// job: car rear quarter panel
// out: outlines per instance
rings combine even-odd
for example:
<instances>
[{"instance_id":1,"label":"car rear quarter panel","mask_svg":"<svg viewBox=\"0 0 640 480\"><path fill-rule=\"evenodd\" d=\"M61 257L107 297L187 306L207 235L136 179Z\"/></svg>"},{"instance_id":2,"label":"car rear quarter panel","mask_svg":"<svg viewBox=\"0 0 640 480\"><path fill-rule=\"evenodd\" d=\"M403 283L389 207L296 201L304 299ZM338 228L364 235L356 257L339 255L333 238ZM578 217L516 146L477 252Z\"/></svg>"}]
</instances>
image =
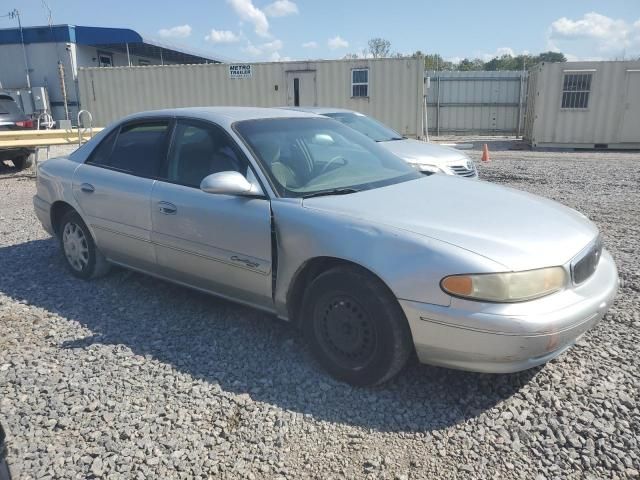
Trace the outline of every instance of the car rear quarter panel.
<instances>
[{"instance_id":1,"label":"car rear quarter panel","mask_svg":"<svg viewBox=\"0 0 640 480\"><path fill-rule=\"evenodd\" d=\"M51 207L56 201L62 201L69 204L75 209L79 211L78 205L74 197L72 189L72 183L74 171L79 164L64 157L49 159L38 166L37 189L37 198Z\"/></svg>"},{"instance_id":2,"label":"car rear quarter panel","mask_svg":"<svg viewBox=\"0 0 640 480\"><path fill-rule=\"evenodd\" d=\"M287 305L287 294L301 271L310 260L320 257L326 257L344 260L360 265L379 277L390 289L398 299L448 306L452 299L439 288L440 281L445 275L470 271L479 272L498 271L502 266L491 260L458 247L409 232L380 225L364 222L349 216L304 208L299 200L275 199L272 203L278 260L275 294L275 304L278 315L283 318L288 318Z\"/></svg>"}]
</instances>

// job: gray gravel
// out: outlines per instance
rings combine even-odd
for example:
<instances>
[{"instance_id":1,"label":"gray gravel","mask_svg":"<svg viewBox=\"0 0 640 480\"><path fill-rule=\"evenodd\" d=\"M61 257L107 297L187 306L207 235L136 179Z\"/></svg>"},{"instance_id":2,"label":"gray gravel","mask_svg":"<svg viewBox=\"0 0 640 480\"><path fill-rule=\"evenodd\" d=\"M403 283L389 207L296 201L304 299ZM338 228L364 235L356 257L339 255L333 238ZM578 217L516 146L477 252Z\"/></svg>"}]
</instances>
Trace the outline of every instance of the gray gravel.
<instances>
[{"instance_id":1,"label":"gray gravel","mask_svg":"<svg viewBox=\"0 0 640 480\"><path fill-rule=\"evenodd\" d=\"M395 381L376 389L356 389L334 381L318 369L296 331L264 314L119 268L103 279L85 283L66 273L55 241L42 231L32 211L33 175L0 167L0 418L12 439L9 458L21 479L69 478L148 479L189 478L510 478L638 478L640 467L639 357L640 349L640 154L604 152L538 152L505 150L514 142L497 143L492 162L479 168L484 179L544 195L581 210L599 225L617 262L623 284L615 304L603 321L567 353L543 367L513 375L483 375L412 364Z\"/></svg>"}]
</instances>

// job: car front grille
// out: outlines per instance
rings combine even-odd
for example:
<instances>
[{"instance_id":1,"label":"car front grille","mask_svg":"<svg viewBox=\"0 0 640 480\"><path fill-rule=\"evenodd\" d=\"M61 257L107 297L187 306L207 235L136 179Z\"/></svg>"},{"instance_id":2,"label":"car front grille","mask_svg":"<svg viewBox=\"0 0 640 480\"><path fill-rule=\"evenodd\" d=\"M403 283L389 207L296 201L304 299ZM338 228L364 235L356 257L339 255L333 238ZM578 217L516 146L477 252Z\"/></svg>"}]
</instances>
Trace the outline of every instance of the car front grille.
<instances>
[{"instance_id":1,"label":"car front grille","mask_svg":"<svg viewBox=\"0 0 640 480\"><path fill-rule=\"evenodd\" d=\"M571 271L574 284L580 284L587 280L595 271L598 265L602 252L603 245L600 236L586 251L581 253L571 264Z\"/></svg>"},{"instance_id":2,"label":"car front grille","mask_svg":"<svg viewBox=\"0 0 640 480\"><path fill-rule=\"evenodd\" d=\"M476 177L476 172L475 167L471 162L468 169L468 166L463 164L457 165L450 165L449 167L456 175L466 177Z\"/></svg>"}]
</instances>

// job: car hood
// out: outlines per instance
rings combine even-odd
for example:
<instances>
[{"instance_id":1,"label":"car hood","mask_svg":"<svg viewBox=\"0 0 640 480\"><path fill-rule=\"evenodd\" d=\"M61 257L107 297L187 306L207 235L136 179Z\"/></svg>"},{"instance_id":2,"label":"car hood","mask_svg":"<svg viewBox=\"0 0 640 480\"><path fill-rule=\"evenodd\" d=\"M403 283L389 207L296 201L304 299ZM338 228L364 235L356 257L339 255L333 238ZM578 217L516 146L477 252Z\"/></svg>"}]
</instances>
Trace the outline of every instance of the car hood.
<instances>
[{"instance_id":1,"label":"car hood","mask_svg":"<svg viewBox=\"0 0 640 480\"><path fill-rule=\"evenodd\" d=\"M455 162L466 161L467 158L465 154L455 149L412 139L405 139L401 140L395 140L383 142L379 142L378 144L392 153L410 163L424 163L434 165L444 165Z\"/></svg>"},{"instance_id":2,"label":"car hood","mask_svg":"<svg viewBox=\"0 0 640 480\"><path fill-rule=\"evenodd\" d=\"M449 243L486 257L505 266L506 270L524 270L566 264L598 235L598 229L584 215L553 201L524 192L482 181L470 182L451 176L438 174L427 177L376 189L345 195L310 198L303 201L303 207L350 216L369 223L382 224Z\"/></svg>"}]
</instances>

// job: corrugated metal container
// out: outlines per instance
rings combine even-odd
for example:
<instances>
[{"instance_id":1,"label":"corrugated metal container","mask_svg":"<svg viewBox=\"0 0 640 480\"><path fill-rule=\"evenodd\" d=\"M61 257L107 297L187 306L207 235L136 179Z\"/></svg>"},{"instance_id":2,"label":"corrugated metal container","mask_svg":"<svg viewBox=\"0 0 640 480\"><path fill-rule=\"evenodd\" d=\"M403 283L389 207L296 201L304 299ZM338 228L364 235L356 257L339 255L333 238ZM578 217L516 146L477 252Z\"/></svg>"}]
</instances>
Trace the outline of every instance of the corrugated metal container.
<instances>
[{"instance_id":1,"label":"corrugated metal container","mask_svg":"<svg viewBox=\"0 0 640 480\"><path fill-rule=\"evenodd\" d=\"M593 62L541 63L532 70L529 86L528 105L528 117L525 123L524 139L534 146L581 148L640 148L640 61L607 61Z\"/></svg>"},{"instance_id":2,"label":"corrugated metal container","mask_svg":"<svg viewBox=\"0 0 640 480\"><path fill-rule=\"evenodd\" d=\"M429 71L430 87L427 94L429 131L437 135L444 134L507 134L520 135L524 113L527 72L513 71L468 71L462 72L440 71Z\"/></svg>"},{"instance_id":3,"label":"corrugated metal container","mask_svg":"<svg viewBox=\"0 0 640 480\"><path fill-rule=\"evenodd\" d=\"M95 124L101 126L134 112L161 108L195 106L258 106L269 107L295 105L294 81L300 106L326 106L352 109L374 117L405 135L415 137L423 136L424 96L424 82L423 57L396 59L377 59L256 63L250 64L251 74L242 78L231 78L233 65L214 64L131 67L101 68L79 68L79 81L81 105L92 113ZM352 73L354 69L368 69L368 96L352 97Z\"/></svg>"}]
</instances>

